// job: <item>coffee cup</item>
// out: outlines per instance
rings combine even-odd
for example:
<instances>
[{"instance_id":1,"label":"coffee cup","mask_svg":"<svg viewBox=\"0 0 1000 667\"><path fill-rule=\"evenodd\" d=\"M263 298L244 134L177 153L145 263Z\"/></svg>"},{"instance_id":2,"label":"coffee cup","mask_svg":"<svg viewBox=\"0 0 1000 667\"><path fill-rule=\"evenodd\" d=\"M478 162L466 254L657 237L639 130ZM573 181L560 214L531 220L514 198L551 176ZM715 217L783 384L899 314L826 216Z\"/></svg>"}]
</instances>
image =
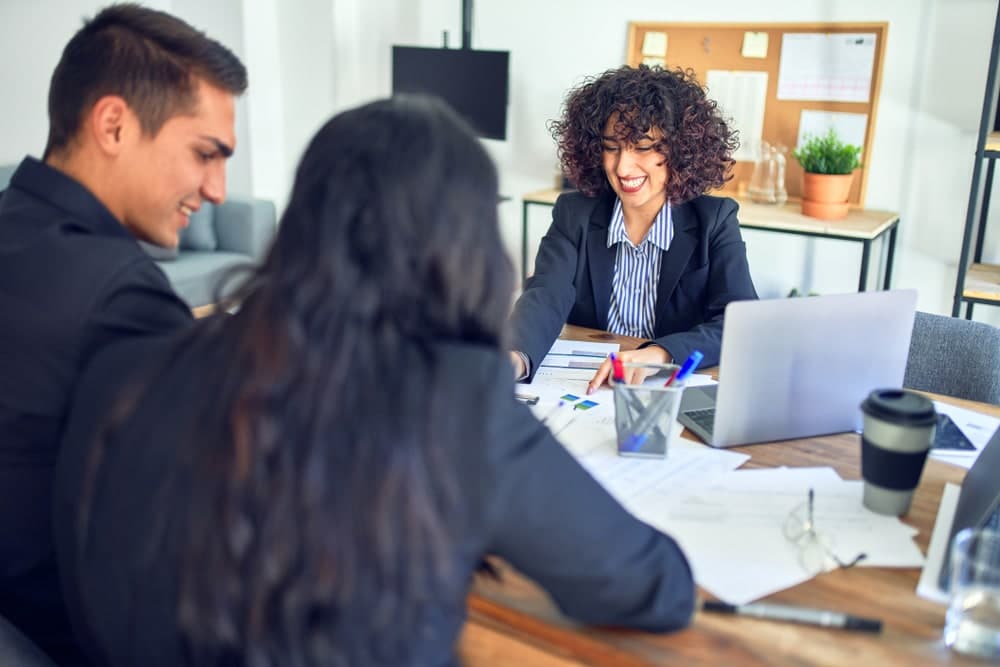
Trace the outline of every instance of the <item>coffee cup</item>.
<instances>
[{"instance_id":1,"label":"coffee cup","mask_svg":"<svg viewBox=\"0 0 1000 667\"><path fill-rule=\"evenodd\" d=\"M934 437L937 416L932 402L922 395L900 389L878 389L871 392L861 406L863 420L861 470L864 481L863 505L876 513L898 516L908 511Z\"/></svg>"}]
</instances>

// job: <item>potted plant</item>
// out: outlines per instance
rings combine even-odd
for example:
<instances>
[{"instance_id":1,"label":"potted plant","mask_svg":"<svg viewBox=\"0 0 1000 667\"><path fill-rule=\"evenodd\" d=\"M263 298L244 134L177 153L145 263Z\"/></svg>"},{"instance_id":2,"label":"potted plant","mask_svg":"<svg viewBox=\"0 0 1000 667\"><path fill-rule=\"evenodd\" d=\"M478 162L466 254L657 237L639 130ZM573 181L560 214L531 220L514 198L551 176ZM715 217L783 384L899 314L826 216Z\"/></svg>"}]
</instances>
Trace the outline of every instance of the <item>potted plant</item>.
<instances>
[{"instance_id":1,"label":"potted plant","mask_svg":"<svg viewBox=\"0 0 1000 667\"><path fill-rule=\"evenodd\" d=\"M824 136L807 135L804 142L792 153L804 169L801 209L804 215L825 219L839 219L845 217L848 211L848 197L853 179L854 170L860 166L861 147L842 142L832 127Z\"/></svg>"}]
</instances>

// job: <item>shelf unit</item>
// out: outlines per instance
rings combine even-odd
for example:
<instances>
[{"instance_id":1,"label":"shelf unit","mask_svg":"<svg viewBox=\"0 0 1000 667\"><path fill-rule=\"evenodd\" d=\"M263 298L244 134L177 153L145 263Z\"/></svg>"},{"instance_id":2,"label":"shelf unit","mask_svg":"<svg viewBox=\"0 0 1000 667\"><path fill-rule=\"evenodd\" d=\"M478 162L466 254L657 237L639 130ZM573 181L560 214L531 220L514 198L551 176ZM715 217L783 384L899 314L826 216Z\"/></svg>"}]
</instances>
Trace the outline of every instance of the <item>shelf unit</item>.
<instances>
[{"instance_id":1,"label":"shelf unit","mask_svg":"<svg viewBox=\"0 0 1000 667\"><path fill-rule=\"evenodd\" d=\"M971 320L974 304L1000 305L1000 264L982 263L982 254L996 162L1000 157L1000 132L991 132L994 122L994 110L997 102L996 97L1000 48L1000 10L998 10L993 38L974 166L953 304L952 316L959 317L962 303L966 305L965 318ZM970 248L973 242L975 232L975 244L970 263ZM984 165L987 169L983 178Z\"/></svg>"}]
</instances>

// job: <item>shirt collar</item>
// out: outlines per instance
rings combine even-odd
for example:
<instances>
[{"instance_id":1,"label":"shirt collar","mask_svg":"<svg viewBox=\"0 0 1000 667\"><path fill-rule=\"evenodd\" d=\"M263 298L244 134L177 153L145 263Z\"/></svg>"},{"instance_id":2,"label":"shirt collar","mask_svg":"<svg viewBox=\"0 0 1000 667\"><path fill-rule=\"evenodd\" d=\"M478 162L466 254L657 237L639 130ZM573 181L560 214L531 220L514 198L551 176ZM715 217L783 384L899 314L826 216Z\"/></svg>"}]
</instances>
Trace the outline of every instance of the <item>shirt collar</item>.
<instances>
[{"instance_id":1,"label":"shirt collar","mask_svg":"<svg viewBox=\"0 0 1000 667\"><path fill-rule=\"evenodd\" d=\"M79 182L66 174L28 155L20 164L11 178L9 188L4 196L8 197L19 191L36 199L69 215L77 225L84 227L98 235L132 237L122 224L118 221L101 201Z\"/></svg>"},{"instance_id":2,"label":"shirt collar","mask_svg":"<svg viewBox=\"0 0 1000 667\"><path fill-rule=\"evenodd\" d=\"M669 246L669 230L672 224L672 217L669 199L657 214L653 224L640 246L647 242L651 243L660 250L666 251ZM631 244L625 229L622 205L620 199L616 198L608 231L607 247L609 248L620 242L625 242Z\"/></svg>"}]
</instances>

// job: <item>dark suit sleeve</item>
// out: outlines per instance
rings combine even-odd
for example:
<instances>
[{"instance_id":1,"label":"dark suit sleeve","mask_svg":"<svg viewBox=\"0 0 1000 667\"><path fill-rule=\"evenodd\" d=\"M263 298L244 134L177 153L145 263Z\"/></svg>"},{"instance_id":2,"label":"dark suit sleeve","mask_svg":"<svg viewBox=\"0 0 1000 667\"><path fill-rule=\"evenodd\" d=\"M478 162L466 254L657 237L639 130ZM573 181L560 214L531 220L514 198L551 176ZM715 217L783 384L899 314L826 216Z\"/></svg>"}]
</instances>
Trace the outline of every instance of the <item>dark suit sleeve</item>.
<instances>
[{"instance_id":1,"label":"dark suit sleeve","mask_svg":"<svg viewBox=\"0 0 1000 667\"><path fill-rule=\"evenodd\" d=\"M581 259L584 236L583 230L588 221L575 217L565 195L559 197L553 209L553 220L540 245L535 262L534 274L526 281L523 293L515 304L511 320L513 348L527 355L530 362L530 380L541 361L559 335L573 306L576 292L574 284L578 264Z\"/></svg>"},{"instance_id":2,"label":"dark suit sleeve","mask_svg":"<svg viewBox=\"0 0 1000 667\"><path fill-rule=\"evenodd\" d=\"M491 488L488 551L502 557L546 589L564 614L588 624L625 626L653 631L665 631L687 626L693 613L694 591L691 570L676 542L628 514L571 456L531 414L525 406L498 395L491 426L488 464L484 476Z\"/></svg>"},{"instance_id":3,"label":"dark suit sleeve","mask_svg":"<svg viewBox=\"0 0 1000 667\"><path fill-rule=\"evenodd\" d=\"M724 313L727 304L733 301L756 299L757 295L750 274L745 245L740 233L737 215L738 205L732 199L721 199L719 205L710 223L708 237L708 270L709 274L703 299L704 322L686 331L669 334L651 341L667 350L677 363L681 363L695 350L700 350L704 355L701 367L718 365L720 355Z\"/></svg>"},{"instance_id":4,"label":"dark suit sleeve","mask_svg":"<svg viewBox=\"0 0 1000 667\"><path fill-rule=\"evenodd\" d=\"M118 272L102 292L90 315L82 356L85 361L107 344L132 336L169 333L190 325L193 319L190 309L173 291L166 278L153 262L144 257L140 257Z\"/></svg>"}]
</instances>

